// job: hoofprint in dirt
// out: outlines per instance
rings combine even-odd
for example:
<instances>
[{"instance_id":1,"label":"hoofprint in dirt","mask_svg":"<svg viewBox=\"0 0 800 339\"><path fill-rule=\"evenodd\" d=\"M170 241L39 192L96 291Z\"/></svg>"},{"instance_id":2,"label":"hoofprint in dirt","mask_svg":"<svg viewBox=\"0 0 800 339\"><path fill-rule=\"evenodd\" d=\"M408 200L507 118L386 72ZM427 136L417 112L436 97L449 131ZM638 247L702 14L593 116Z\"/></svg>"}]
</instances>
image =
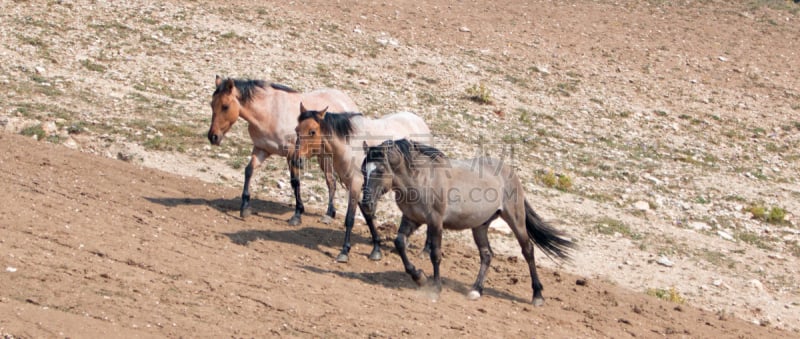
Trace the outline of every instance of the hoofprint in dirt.
<instances>
[{"instance_id":1,"label":"hoofprint in dirt","mask_svg":"<svg viewBox=\"0 0 800 339\"><path fill-rule=\"evenodd\" d=\"M768 0L745 3L715 1L692 3L623 1L580 4L544 2L495 1L488 5L398 1L387 4L307 1L279 3L253 8L253 4L172 1L156 3L87 2L5 2L1 4L0 80L8 94L1 97L0 126L7 131L45 138L48 142L206 180L215 188L241 187L242 166L251 147L242 123L233 131L227 146L218 150L203 144L210 116L211 80L215 74L273 79L303 90L326 86L347 90L370 117L402 109L417 112L443 137L436 146L457 157L474 156L480 144L516 145L517 168L536 209L575 237L581 248L572 264L559 269L596 280L606 280L637 292L674 290L692 305L769 326L798 328L798 245L797 212L800 208L797 164L800 136L797 52L800 32L796 4ZM268 206L291 203L291 193L283 162L267 162L254 194ZM308 208L321 214L324 188L321 177L307 174ZM783 223L775 224L752 218L751 206L787 211ZM555 174L571 179L572 187L564 191L544 187ZM386 210L381 217L386 224L396 223L398 214ZM497 233L493 247L500 252L506 237ZM336 206L346 205L341 194ZM208 199L236 199L217 195ZM503 254L517 255L513 247ZM546 259L539 265L553 267Z\"/></svg>"},{"instance_id":2,"label":"hoofprint in dirt","mask_svg":"<svg viewBox=\"0 0 800 339\"><path fill-rule=\"evenodd\" d=\"M403 271L398 256L387 247L383 262L368 261L369 245L356 245L349 265L334 263L343 230L336 226L313 223L298 227L286 226L285 219L293 212L290 205L257 201L258 214L243 222L238 216L238 190L106 158L94 156L15 135L0 133L0 197L4 202L0 208L0 334L6 337L138 337L142 336L191 337L259 337L277 335L325 337L364 336L575 337L671 336L708 337L781 337L791 333L748 323L723 312L703 311L689 305L664 301L600 280L544 269L540 270L548 300L541 308L529 304L530 285L526 266L515 256L498 256L487 278L485 296L476 302L465 297L479 261L475 249L455 241L445 241L443 266L444 288L438 297L414 286ZM355 238L365 244L369 234L361 229ZM413 241L412 250L421 251L422 236Z\"/></svg>"}]
</instances>

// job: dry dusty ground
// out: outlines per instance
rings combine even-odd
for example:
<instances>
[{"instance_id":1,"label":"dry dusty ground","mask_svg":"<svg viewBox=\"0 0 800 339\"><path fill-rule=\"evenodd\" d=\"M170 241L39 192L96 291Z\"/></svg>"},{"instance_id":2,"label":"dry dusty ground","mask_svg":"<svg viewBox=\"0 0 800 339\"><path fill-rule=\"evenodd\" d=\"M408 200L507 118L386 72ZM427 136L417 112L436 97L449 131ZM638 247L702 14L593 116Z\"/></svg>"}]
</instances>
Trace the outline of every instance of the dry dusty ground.
<instances>
[{"instance_id":1,"label":"dry dusty ground","mask_svg":"<svg viewBox=\"0 0 800 339\"><path fill-rule=\"evenodd\" d=\"M0 218L0 335L17 337L180 336L442 336L449 335L525 337L788 337L800 332L800 237L797 214L800 209L800 67L796 62L800 48L800 5L780 0L725 1L500 1L473 1L297 1L254 5L250 2L7 1L0 4L0 81L6 93L0 97L0 178L4 196ZM237 217L242 170L250 145L243 122L236 125L221 148L208 147L204 137L210 118L208 104L215 74L275 80L303 90L326 86L345 89L369 117L406 109L422 115L438 135L438 146L454 157L473 155L482 149L496 155L514 145L514 164L537 211L570 234L579 245L572 262L561 266L540 258L548 302L542 309L529 306L529 280L512 238L498 231L491 236L497 254L483 299L470 303L462 296L476 274L478 259L468 233L446 233L445 289L438 300L414 287L394 253L378 263L366 261L366 231L358 224L354 258L346 266L332 263L342 237L341 217L332 226L317 223L325 185L314 172L303 176L308 215L299 229L285 225L292 202L284 160L273 158L263 166L254 185L257 215L243 221ZM398 215L386 200L379 216L388 239ZM753 206L785 212L781 223L753 217ZM551 172L572 180L570 188L551 188L546 179ZM489 105L468 99L483 84ZM336 206L344 210L342 189ZM416 261L429 272L426 258Z\"/></svg>"},{"instance_id":2,"label":"dry dusty ground","mask_svg":"<svg viewBox=\"0 0 800 339\"><path fill-rule=\"evenodd\" d=\"M469 302L464 296L477 270L478 258L470 247L451 242L445 245L445 286L438 299L416 287L403 271L395 253L376 263L367 259L366 233L356 237L353 260L347 265L333 263L343 235L339 225L325 226L309 221L302 227L288 227L284 221L291 213L290 206L266 202L258 203L259 214L247 221L239 220L237 191L196 180L40 143L15 135L1 134L0 161L3 208L0 212L3 277L0 283L0 332L7 337L123 337L146 336L191 337L262 337L274 335L333 337L399 336L548 337L778 337L789 333L755 325L726 315L664 301L602 281L590 279L582 286L575 282L584 278L557 270L541 269L548 299L546 305L536 309L529 304L531 292L524 263L514 257L497 257L489 277L484 298ZM419 238L414 249L420 251Z\"/></svg>"}]
</instances>

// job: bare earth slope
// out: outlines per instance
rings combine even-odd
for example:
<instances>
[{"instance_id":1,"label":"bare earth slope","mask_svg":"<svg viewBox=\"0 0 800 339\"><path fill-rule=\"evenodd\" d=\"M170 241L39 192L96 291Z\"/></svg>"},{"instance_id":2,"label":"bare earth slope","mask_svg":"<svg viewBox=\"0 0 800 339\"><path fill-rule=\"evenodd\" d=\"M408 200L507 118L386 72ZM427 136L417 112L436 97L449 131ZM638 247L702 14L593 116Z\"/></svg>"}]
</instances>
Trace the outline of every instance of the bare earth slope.
<instances>
[{"instance_id":1,"label":"bare earth slope","mask_svg":"<svg viewBox=\"0 0 800 339\"><path fill-rule=\"evenodd\" d=\"M0 1L0 166L0 335L18 337L247 336L430 336L647 337L797 337L800 330L800 114L800 4L785 0L705 1L320 1L40 1ZM489 276L487 296L471 303L462 296L476 274L478 259L469 232L446 232L445 291L437 302L413 286L394 253L378 264L365 260L366 228L358 221L355 254L350 265L332 264L343 235L341 214L333 225L318 224L326 189L317 172L304 173L302 188L309 214L298 229L284 225L292 198L284 159L271 158L260 168L253 185L256 215L244 221L237 218L243 168L251 147L244 122L236 123L221 147L210 147L204 137L210 122L209 100L215 75L273 80L303 90L334 86L349 93L368 117L405 109L422 115L437 135L437 146L451 157L468 157L481 152L503 157L517 169L533 207L579 243L572 262L561 266L542 258L536 262L544 272L546 307L529 307L530 287L515 241L500 229L490 239L498 257ZM399 214L387 198L377 211L383 237L392 238ZM340 188L336 205L342 213L346 197ZM556 174L571 185L555 189ZM430 270L425 257L417 265Z\"/></svg>"},{"instance_id":2,"label":"bare earth slope","mask_svg":"<svg viewBox=\"0 0 800 339\"><path fill-rule=\"evenodd\" d=\"M529 303L531 292L524 262L500 256L495 260L484 298L470 302L464 296L479 266L473 248L448 242L443 269L446 278L444 290L438 300L417 289L403 271L396 253L377 263L367 260L368 246L356 246L354 260L348 266L334 263L333 258L342 235L339 225L323 226L312 222L298 228L288 227L283 220L289 216L290 207L266 202L258 207L261 213L245 223L237 218L237 191L195 180L43 144L19 136L2 134L0 138L0 178L3 206L0 210L0 239L2 275L0 282L0 334L12 337L122 337L145 336L193 337L261 337L273 335L335 337L397 336L566 337L772 337L786 334L689 306L673 304L603 282L590 280L586 286L576 285L577 276L542 269L548 299L545 307L533 308ZM423 259L416 260L429 271ZM365 244L363 236L355 238Z\"/></svg>"}]
</instances>

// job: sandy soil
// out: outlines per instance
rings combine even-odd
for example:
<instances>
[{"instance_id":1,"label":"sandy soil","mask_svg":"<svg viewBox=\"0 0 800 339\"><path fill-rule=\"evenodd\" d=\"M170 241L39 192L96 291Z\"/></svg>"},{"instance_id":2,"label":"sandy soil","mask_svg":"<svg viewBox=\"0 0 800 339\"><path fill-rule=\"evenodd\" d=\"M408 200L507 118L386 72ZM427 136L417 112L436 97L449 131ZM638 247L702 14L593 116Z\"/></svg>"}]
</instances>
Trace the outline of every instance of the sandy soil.
<instances>
[{"instance_id":1,"label":"sandy soil","mask_svg":"<svg viewBox=\"0 0 800 339\"><path fill-rule=\"evenodd\" d=\"M494 261L484 297L472 302L464 297L477 271L478 257L473 248L456 243L446 243L443 268L445 286L438 297L417 288L401 269L400 258L385 246L387 257L381 262L368 261L367 235L361 229L350 265L335 264L333 260L343 235L339 225L323 225L308 221L298 229L286 226L291 207L262 201L255 207L261 212L246 222L238 219L237 191L228 188L36 142L20 136L3 134L0 138L0 167L3 205L0 214L3 277L0 281L0 332L7 337L120 337L149 336L188 337L262 337L275 335L321 337L399 337L404 336L539 337L775 337L788 334L727 316L667 302L600 281L548 269L541 269L547 301L544 307L534 308L529 302L531 291L524 263L514 257L499 257ZM430 270L424 259L417 258L419 266ZM420 251L420 238L416 238L414 251Z\"/></svg>"},{"instance_id":2,"label":"sandy soil","mask_svg":"<svg viewBox=\"0 0 800 339\"><path fill-rule=\"evenodd\" d=\"M800 234L797 215L800 210L800 127L799 6L787 1L597 1L582 3L551 1L391 1L295 1L255 5L251 2L175 2L30 1L0 3L0 82L8 94L0 97L0 207L0 337L446 337L732 337L745 338L798 337L800 318ZM478 269L478 257L468 233L445 234L444 291L437 297L413 284L387 240L383 262L369 262L366 228L358 222L350 264L333 263L343 237L341 214L331 226L316 222L323 211L324 184L315 172L303 175L308 214L299 228L286 225L292 202L284 160L272 157L258 173L253 187L255 216L238 219L242 165L250 146L243 121L235 125L222 147L208 147L209 99L215 74L272 79L305 90L328 85L348 91L369 117L406 109L422 115L438 135L439 147L453 157L473 155L479 139L522 147L515 164L536 210L579 243L573 262L561 266L541 257L538 261L548 303L532 308L529 278L513 239L499 231L491 234L496 257L483 299L469 302L464 296ZM785 221L775 224L753 218L748 209L755 204L785 208ZM568 191L545 187L539 175L549 170L574 178ZM380 210L381 234L391 240L398 212L387 206ZM466 90L481 82L491 91L492 105L468 100ZM673 289L684 303L665 301L644 292ZM19 136L38 126L46 142ZM415 263L429 273L428 258L415 258ZM412 251L419 252L423 236L414 236ZM340 188L336 204L343 213L345 199Z\"/></svg>"}]
</instances>

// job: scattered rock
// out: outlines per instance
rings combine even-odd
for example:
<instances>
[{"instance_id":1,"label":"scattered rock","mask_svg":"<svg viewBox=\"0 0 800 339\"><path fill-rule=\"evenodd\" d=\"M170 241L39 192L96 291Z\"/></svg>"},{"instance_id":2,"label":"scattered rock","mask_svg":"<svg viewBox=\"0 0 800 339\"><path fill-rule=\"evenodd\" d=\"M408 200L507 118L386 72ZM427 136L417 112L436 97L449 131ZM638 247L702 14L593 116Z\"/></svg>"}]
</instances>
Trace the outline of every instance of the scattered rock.
<instances>
[{"instance_id":1,"label":"scattered rock","mask_svg":"<svg viewBox=\"0 0 800 339\"><path fill-rule=\"evenodd\" d=\"M646 201L641 201L641 200L634 203L633 206L636 210L642 211L646 211L650 210L650 204Z\"/></svg>"},{"instance_id":2,"label":"scattered rock","mask_svg":"<svg viewBox=\"0 0 800 339\"><path fill-rule=\"evenodd\" d=\"M764 292L764 288L763 283L762 283L757 279L752 279L747 282L748 286L749 286L755 289L760 292Z\"/></svg>"},{"instance_id":3,"label":"scattered rock","mask_svg":"<svg viewBox=\"0 0 800 339\"><path fill-rule=\"evenodd\" d=\"M581 286L587 286L588 282L586 279L583 279L581 278L576 280L576 285Z\"/></svg>"},{"instance_id":4,"label":"scattered rock","mask_svg":"<svg viewBox=\"0 0 800 339\"><path fill-rule=\"evenodd\" d=\"M674 264L673 262L666 257L665 256L661 256L656 262L657 263L660 265L668 267L672 267Z\"/></svg>"},{"instance_id":5,"label":"scattered rock","mask_svg":"<svg viewBox=\"0 0 800 339\"><path fill-rule=\"evenodd\" d=\"M734 237L730 234L724 231L720 230L716 232L719 236L725 240L732 241L734 241Z\"/></svg>"},{"instance_id":6,"label":"scattered rock","mask_svg":"<svg viewBox=\"0 0 800 339\"><path fill-rule=\"evenodd\" d=\"M688 223L689 227L697 231L701 231L710 230L711 228L707 223L698 221L692 221Z\"/></svg>"},{"instance_id":7,"label":"scattered rock","mask_svg":"<svg viewBox=\"0 0 800 339\"><path fill-rule=\"evenodd\" d=\"M459 31L462 32L471 32L471 31L468 27L464 26L463 26L459 28Z\"/></svg>"}]
</instances>

